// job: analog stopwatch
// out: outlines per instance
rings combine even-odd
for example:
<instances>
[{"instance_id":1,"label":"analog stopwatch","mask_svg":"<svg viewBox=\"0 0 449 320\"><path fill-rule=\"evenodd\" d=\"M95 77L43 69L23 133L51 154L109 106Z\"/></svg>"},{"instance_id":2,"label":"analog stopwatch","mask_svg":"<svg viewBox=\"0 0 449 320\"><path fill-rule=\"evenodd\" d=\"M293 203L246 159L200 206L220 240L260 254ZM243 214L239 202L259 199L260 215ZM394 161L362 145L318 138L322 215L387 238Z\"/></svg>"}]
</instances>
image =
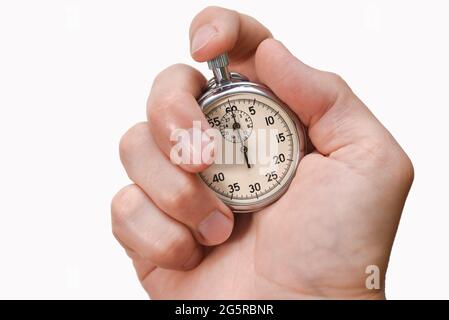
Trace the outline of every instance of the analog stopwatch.
<instances>
[{"instance_id":1,"label":"analog stopwatch","mask_svg":"<svg viewBox=\"0 0 449 320\"><path fill-rule=\"evenodd\" d=\"M209 69L213 71L214 77L209 82L204 94L200 98L198 102L209 123L219 134L219 149L215 158L215 162L204 171L199 174L202 180L235 212L252 212L262 209L280 198L285 192L293 179L299 162L306 153L306 136L304 127L295 114L266 87L262 85L250 82L247 78L240 74L228 71L228 55L223 54L208 62Z\"/></svg>"}]
</instances>

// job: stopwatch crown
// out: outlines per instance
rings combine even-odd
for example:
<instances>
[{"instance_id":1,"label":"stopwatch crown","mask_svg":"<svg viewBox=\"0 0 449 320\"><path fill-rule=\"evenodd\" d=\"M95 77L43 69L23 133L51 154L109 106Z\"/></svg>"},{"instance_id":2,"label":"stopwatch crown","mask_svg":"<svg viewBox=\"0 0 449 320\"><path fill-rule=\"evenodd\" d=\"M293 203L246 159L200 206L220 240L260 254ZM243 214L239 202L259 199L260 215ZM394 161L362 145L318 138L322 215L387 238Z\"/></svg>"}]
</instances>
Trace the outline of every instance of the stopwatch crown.
<instances>
[{"instance_id":1,"label":"stopwatch crown","mask_svg":"<svg viewBox=\"0 0 449 320\"><path fill-rule=\"evenodd\" d=\"M207 61L209 69L213 71L214 75L215 85L219 86L224 85L231 82L231 76L229 71L227 67L229 63L228 57L226 53L224 53L220 55L211 60Z\"/></svg>"},{"instance_id":2,"label":"stopwatch crown","mask_svg":"<svg viewBox=\"0 0 449 320\"><path fill-rule=\"evenodd\" d=\"M213 70L217 68L223 68L228 66L229 65L229 61L227 53L224 53L220 55L211 60L207 61L209 69L212 70Z\"/></svg>"}]
</instances>

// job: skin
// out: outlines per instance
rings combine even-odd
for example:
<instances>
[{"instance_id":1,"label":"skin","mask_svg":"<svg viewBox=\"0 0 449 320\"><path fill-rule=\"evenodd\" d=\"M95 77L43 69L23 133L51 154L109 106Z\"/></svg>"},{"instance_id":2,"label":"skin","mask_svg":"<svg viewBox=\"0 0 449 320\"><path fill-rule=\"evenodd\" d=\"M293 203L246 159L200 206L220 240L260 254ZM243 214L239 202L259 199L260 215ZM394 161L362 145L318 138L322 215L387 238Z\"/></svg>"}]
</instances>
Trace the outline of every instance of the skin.
<instances>
[{"instance_id":1,"label":"skin","mask_svg":"<svg viewBox=\"0 0 449 320\"><path fill-rule=\"evenodd\" d=\"M204 163L193 165L183 164L178 166L170 162L170 133L177 128L191 128L193 120L201 121L203 129L208 129L208 124L196 102L206 81L199 72L186 65L174 65L161 72L154 81L147 105L148 120L132 127L120 141L120 153L123 164L133 184L119 191L112 201L112 231L131 258L143 287L153 299L267 299L328 298L373 299L384 298L385 275L392 246L404 204L413 180L413 167L409 158L390 134L338 75L313 69L296 58L255 19L224 8L210 7L200 12L192 21L190 32L192 58L202 63L225 51L230 54L230 69L246 75L254 82L264 83L295 112L308 129L308 134L315 149L300 162L296 175L286 194L277 202L257 213L234 215L195 174L208 166ZM374 264L380 269L381 289L366 289L366 268ZM191 149L192 154L200 150Z\"/></svg>"}]
</instances>

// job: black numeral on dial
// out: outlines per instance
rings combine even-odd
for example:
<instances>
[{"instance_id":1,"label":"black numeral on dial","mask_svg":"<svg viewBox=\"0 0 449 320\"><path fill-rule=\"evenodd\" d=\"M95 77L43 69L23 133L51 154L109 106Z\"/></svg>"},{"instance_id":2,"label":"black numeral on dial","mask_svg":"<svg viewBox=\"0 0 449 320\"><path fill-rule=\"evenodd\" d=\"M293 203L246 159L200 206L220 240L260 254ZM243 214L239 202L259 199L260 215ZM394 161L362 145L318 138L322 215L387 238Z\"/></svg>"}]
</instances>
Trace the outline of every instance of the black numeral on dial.
<instances>
[{"instance_id":1,"label":"black numeral on dial","mask_svg":"<svg viewBox=\"0 0 449 320\"><path fill-rule=\"evenodd\" d=\"M285 139L284 133L280 133L276 135L277 142L279 143L285 141L286 137Z\"/></svg>"},{"instance_id":2,"label":"black numeral on dial","mask_svg":"<svg viewBox=\"0 0 449 320\"><path fill-rule=\"evenodd\" d=\"M213 182L217 182L224 181L225 177L223 173L222 172L218 172L220 173L214 174L213 178Z\"/></svg>"},{"instance_id":3,"label":"black numeral on dial","mask_svg":"<svg viewBox=\"0 0 449 320\"><path fill-rule=\"evenodd\" d=\"M232 111L237 111L237 107L235 106L231 106L233 107L226 107L225 111L227 112L225 113L234 112Z\"/></svg>"},{"instance_id":4,"label":"black numeral on dial","mask_svg":"<svg viewBox=\"0 0 449 320\"><path fill-rule=\"evenodd\" d=\"M275 121L273 116L267 116L266 118L265 116L265 121L267 126L273 125L274 124L274 120Z\"/></svg>"},{"instance_id":5,"label":"black numeral on dial","mask_svg":"<svg viewBox=\"0 0 449 320\"><path fill-rule=\"evenodd\" d=\"M250 106L249 109L248 109L251 115L255 115L256 113L254 106Z\"/></svg>"},{"instance_id":6,"label":"black numeral on dial","mask_svg":"<svg viewBox=\"0 0 449 320\"><path fill-rule=\"evenodd\" d=\"M255 184L250 184L249 187L251 193L253 193L261 190L261 187L259 183L253 183Z\"/></svg>"},{"instance_id":7,"label":"black numeral on dial","mask_svg":"<svg viewBox=\"0 0 449 320\"><path fill-rule=\"evenodd\" d=\"M282 153L277 156L273 156L273 160L275 164L283 163L285 160L285 155Z\"/></svg>"},{"instance_id":8,"label":"black numeral on dial","mask_svg":"<svg viewBox=\"0 0 449 320\"><path fill-rule=\"evenodd\" d=\"M208 122L210 124L212 128L215 126L220 126L221 122L220 123L219 117L215 117L211 119L209 117Z\"/></svg>"},{"instance_id":9,"label":"black numeral on dial","mask_svg":"<svg viewBox=\"0 0 449 320\"><path fill-rule=\"evenodd\" d=\"M229 190L229 194L230 192L232 195L232 193L240 191L240 187L238 183L236 183L228 185Z\"/></svg>"},{"instance_id":10,"label":"black numeral on dial","mask_svg":"<svg viewBox=\"0 0 449 320\"><path fill-rule=\"evenodd\" d=\"M277 173L275 172L277 171L273 171L271 172L270 172L266 174L267 180L267 182L270 182L277 179L278 177Z\"/></svg>"}]
</instances>

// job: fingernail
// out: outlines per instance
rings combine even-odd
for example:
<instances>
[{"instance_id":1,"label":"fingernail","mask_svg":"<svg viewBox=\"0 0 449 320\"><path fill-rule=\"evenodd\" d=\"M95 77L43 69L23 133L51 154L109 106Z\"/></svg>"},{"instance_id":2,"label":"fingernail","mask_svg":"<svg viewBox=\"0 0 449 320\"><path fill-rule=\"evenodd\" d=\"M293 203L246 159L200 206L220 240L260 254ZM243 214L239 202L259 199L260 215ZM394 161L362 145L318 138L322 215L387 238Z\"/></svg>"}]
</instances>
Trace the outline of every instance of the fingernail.
<instances>
[{"instance_id":1,"label":"fingernail","mask_svg":"<svg viewBox=\"0 0 449 320\"><path fill-rule=\"evenodd\" d=\"M207 24L202 26L195 32L191 44L191 49L192 53L196 52L197 51L206 45L211 39L217 35L218 35L218 31L214 26L210 24Z\"/></svg>"},{"instance_id":2,"label":"fingernail","mask_svg":"<svg viewBox=\"0 0 449 320\"><path fill-rule=\"evenodd\" d=\"M199 249L195 249L195 250L191 256L183 266L183 268L188 270L191 269L196 266L201 258L202 254L200 250Z\"/></svg>"},{"instance_id":3,"label":"fingernail","mask_svg":"<svg viewBox=\"0 0 449 320\"><path fill-rule=\"evenodd\" d=\"M198 230L202 237L208 241L212 245L221 243L227 239L231 233L233 225L232 221L222 213L217 210L215 210L199 224Z\"/></svg>"}]
</instances>

